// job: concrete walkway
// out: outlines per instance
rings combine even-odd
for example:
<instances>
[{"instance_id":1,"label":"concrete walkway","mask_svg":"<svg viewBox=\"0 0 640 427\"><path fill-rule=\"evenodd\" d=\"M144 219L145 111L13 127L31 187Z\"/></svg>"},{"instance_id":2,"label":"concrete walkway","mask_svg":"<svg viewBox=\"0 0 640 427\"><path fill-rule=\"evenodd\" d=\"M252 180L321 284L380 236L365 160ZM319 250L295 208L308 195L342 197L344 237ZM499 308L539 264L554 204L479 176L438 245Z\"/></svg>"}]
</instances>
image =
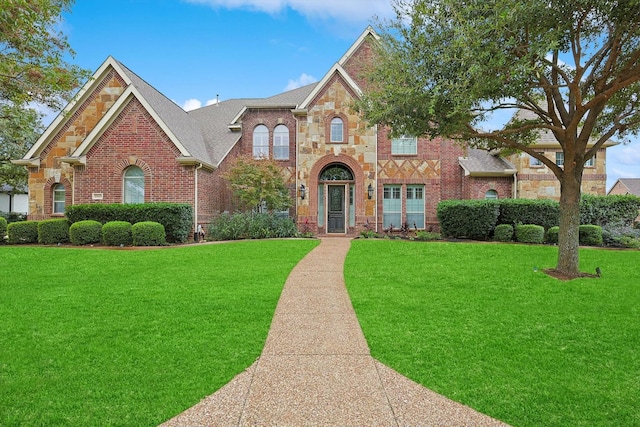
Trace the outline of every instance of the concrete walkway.
<instances>
[{"instance_id":1,"label":"concrete walkway","mask_svg":"<svg viewBox=\"0 0 640 427\"><path fill-rule=\"evenodd\" d=\"M343 276L343 263L351 241L346 238L324 238L321 243L296 266L288 278L279 301L261 357L250 367L218 391L183 413L161 425L164 426L434 426L503 426L507 425L435 393L406 378L372 358L345 288Z\"/></svg>"}]
</instances>

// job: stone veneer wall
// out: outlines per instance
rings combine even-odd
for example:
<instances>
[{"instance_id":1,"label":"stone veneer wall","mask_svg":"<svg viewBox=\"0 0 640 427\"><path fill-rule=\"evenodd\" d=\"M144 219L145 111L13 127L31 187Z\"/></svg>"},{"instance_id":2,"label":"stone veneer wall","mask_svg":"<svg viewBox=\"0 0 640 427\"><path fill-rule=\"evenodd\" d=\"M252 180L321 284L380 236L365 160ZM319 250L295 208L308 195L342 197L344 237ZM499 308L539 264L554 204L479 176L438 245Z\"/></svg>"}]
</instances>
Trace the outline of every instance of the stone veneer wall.
<instances>
[{"instance_id":1,"label":"stone veneer wall","mask_svg":"<svg viewBox=\"0 0 640 427\"><path fill-rule=\"evenodd\" d=\"M60 158L68 156L78 147L102 117L116 101L125 89L125 83L115 72L111 71L103 79L93 92L67 121L66 125L55 135L49 144L42 152L40 156L40 168L29 168L29 218L37 220L52 217L52 188L54 184L59 183L65 184L67 205L72 203L73 168L69 165L61 162Z\"/></svg>"}]
</instances>

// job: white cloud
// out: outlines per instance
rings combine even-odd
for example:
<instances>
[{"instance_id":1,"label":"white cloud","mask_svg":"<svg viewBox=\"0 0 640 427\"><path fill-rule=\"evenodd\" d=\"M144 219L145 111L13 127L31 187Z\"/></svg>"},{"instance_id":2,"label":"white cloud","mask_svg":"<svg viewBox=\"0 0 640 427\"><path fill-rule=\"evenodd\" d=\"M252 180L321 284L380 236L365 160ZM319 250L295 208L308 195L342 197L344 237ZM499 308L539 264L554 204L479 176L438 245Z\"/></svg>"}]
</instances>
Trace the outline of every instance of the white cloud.
<instances>
[{"instance_id":1,"label":"white cloud","mask_svg":"<svg viewBox=\"0 0 640 427\"><path fill-rule=\"evenodd\" d=\"M216 104L219 102L218 98L214 98L216 99L211 99L206 101L205 105L207 106L211 105Z\"/></svg>"},{"instance_id":2,"label":"white cloud","mask_svg":"<svg viewBox=\"0 0 640 427\"><path fill-rule=\"evenodd\" d=\"M343 21L368 21L375 15L382 18L388 18L394 15L390 0L351 0L347 1L341 0L185 0L191 3L204 4L213 8L244 9L272 14L276 14L288 7L309 18L335 19Z\"/></svg>"},{"instance_id":3,"label":"white cloud","mask_svg":"<svg viewBox=\"0 0 640 427\"><path fill-rule=\"evenodd\" d=\"M295 89L312 83L317 82L317 79L314 77L305 73L304 73L296 80L289 80L287 85L284 90L287 91Z\"/></svg>"},{"instance_id":4,"label":"white cloud","mask_svg":"<svg viewBox=\"0 0 640 427\"><path fill-rule=\"evenodd\" d=\"M188 99L183 103L182 107L185 111L189 111L200 108L202 106L202 102L200 100L196 99Z\"/></svg>"}]
</instances>

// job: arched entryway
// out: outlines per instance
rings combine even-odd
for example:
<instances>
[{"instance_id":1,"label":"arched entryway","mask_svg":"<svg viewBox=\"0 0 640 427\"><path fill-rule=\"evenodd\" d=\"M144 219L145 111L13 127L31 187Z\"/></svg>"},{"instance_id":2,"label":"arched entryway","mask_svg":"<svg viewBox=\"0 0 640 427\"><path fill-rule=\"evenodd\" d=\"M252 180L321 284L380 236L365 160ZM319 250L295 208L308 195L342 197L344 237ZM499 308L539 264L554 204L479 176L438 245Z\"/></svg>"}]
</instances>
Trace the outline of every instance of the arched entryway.
<instances>
[{"instance_id":1,"label":"arched entryway","mask_svg":"<svg viewBox=\"0 0 640 427\"><path fill-rule=\"evenodd\" d=\"M326 226L326 232L330 234L343 234L347 232L349 226L354 226L355 220L355 181L353 172L349 167L342 163L331 163L324 167L320 173L318 179L318 219L320 227Z\"/></svg>"}]
</instances>

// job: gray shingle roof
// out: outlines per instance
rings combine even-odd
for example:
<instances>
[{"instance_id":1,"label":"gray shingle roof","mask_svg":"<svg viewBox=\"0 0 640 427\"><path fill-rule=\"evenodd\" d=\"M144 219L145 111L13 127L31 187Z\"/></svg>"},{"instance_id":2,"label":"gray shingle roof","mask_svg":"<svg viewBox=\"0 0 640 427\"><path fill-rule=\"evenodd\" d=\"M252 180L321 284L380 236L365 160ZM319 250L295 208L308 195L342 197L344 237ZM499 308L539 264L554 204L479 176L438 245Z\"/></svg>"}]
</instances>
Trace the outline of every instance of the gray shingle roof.
<instances>
[{"instance_id":1,"label":"gray shingle roof","mask_svg":"<svg viewBox=\"0 0 640 427\"><path fill-rule=\"evenodd\" d=\"M620 182L628 189L629 193L633 194L634 195L640 196L640 178L619 178L618 182Z\"/></svg>"},{"instance_id":2,"label":"gray shingle roof","mask_svg":"<svg viewBox=\"0 0 640 427\"><path fill-rule=\"evenodd\" d=\"M467 158L459 158L459 163L465 170L467 175L499 176L513 174L515 171L515 166L506 160L496 155L493 155L484 150L469 148Z\"/></svg>"}]
</instances>

